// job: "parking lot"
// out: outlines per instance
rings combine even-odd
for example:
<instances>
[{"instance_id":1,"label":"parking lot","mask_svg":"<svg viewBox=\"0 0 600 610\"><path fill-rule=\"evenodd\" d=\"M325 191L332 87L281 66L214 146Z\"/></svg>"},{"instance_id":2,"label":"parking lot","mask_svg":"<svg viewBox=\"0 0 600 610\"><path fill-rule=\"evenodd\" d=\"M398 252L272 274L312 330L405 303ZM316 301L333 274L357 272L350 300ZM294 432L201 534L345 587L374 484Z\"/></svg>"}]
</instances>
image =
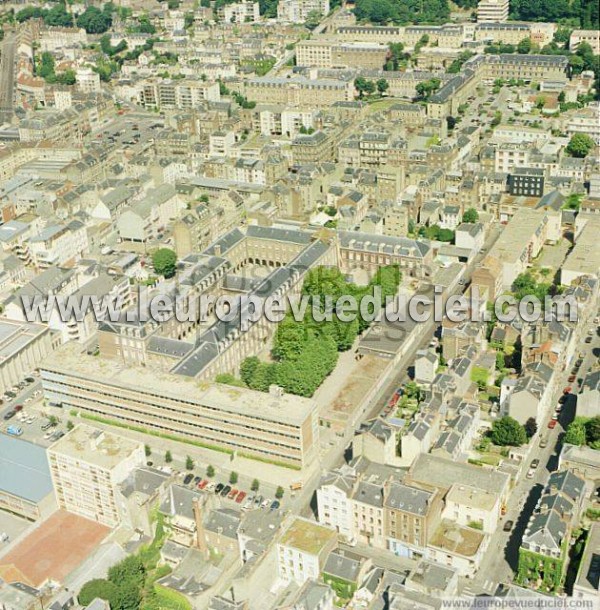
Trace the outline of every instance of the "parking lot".
<instances>
[{"instance_id":1,"label":"parking lot","mask_svg":"<svg viewBox=\"0 0 600 610\"><path fill-rule=\"evenodd\" d=\"M67 419L61 409L47 408L44 404L41 383L36 373L24 378L22 382L7 391L1 396L2 402L0 409L0 433L10 434L40 445L48 445L65 432Z\"/></svg>"}]
</instances>

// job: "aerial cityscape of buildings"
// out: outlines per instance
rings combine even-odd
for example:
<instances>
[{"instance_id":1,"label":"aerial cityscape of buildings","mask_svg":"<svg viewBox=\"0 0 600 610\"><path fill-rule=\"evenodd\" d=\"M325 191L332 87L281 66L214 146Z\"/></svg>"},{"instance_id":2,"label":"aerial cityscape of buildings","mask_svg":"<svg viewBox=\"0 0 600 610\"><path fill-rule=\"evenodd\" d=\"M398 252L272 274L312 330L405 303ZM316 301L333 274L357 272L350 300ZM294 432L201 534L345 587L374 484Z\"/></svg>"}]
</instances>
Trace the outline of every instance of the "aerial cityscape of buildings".
<instances>
[{"instance_id":1,"label":"aerial cityscape of buildings","mask_svg":"<svg viewBox=\"0 0 600 610\"><path fill-rule=\"evenodd\" d=\"M0 610L436 610L452 608L600 608L600 31L598 3L515 0L124 0L5 0L0 8ZM420 302L418 313L402 319L392 305L403 300ZM256 306L281 303L277 321L256 310ZM445 308L442 318L434 317L434 295ZM520 314L506 321L511 298ZM361 303L357 317L347 315L352 301Z\"/></svg>"}]
</instances>

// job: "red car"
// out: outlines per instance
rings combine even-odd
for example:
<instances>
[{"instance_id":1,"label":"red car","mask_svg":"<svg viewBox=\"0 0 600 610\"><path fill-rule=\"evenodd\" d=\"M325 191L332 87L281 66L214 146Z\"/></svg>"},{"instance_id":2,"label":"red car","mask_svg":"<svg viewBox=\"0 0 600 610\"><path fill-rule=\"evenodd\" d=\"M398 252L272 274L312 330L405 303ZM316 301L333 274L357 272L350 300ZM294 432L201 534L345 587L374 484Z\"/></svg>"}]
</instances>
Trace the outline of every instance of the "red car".
<instances>
[{"instance_id":1,"label":"red car","mask_svg":"<svg viewBox=\"0 0 600 610\"><path fill-rule=\"evenodd\" d=\"M568 381L571 383L575 381L576 379L576 375L572 375L568 377Z\"/></svg>"},{"instance_id":2,"label":"red car","mask_svg":"<svg viewBox=\"0 0 600 610\"><path fill-rule=\"evenodd\" d=\"M198 488L202 490L203 489L208 485L208 480L204 480L203 478L198 484Z\"/></svg>"},{"instance_id":3,"label":"red car","mask_svg":"<svg viewBox=\"0 0 600 610\"><path fill-rule=\"evenodd\" d=\"M235 498L236 503L241 504L247 495L246 492L240 491L236 499Z\"/></svg>"},{"instance_id":4,"label":"red car","mask_svg":"<svg viewBox=\"0 0 600 610\"><path fill-rule=\"evenodd\" d=\"M571 393L572 391L572 387L570 386L566 386L563 390L563 394L566 395Z\"/></svg>"},{"instance_id":5,"label":"red car","mask_svg":"<svg viewBox=\"0 0 600 610\"><path fill-rule=\"evenodd\" d=\"M239 493L237 489L233 488L228 495L228 499L229 499L233 500L237 495Z\"/></svg>"},{"instance_id":6,"label":"red car","mask_svg":"<svg viewBox=\"0 0 600 610\"><path fill-rule=\"evenodd\" d=\"M555 428L558 422L556 421L558 420L551 419L548 424L548 428L553 429Z\"/></svg>"},{"instance_id":7,"label":"red car","mask_svg":"<svg viewBox=\"0 0 600 610\"><path fill-rule=\"evenodd\" d=\"M16 405L13 407L14 411L18 412L22 410L23 409L23 405Z\"/></svg>"}]
</instances>

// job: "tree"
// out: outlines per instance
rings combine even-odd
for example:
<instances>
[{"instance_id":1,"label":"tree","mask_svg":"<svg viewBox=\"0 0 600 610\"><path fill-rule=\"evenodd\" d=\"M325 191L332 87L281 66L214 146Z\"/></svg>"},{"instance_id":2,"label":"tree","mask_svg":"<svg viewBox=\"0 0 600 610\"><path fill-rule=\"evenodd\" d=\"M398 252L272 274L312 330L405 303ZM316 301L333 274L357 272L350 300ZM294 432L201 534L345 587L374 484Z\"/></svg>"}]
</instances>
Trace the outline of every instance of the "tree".
<instances>
[{"instance_id":1,"label":"tree","mask_svg":"<svg viewBox=\"0 0 600 610\"><path fill-rule=\"evenodd\" d=\"M146 571L145 567L141 559L135 555L130 555L120 562L109 568L108 573L108 579L118 587L122 587L126 583L132 583L141 586L144 582Z\"/></svg>"},{"instance_id":2,"label":"tree","mask_svg":"<svg viewBox=\"0 0 600 610\"><path fill-rule=\"evenodd\" d=\"M234 471L233 470L230 474L229 479L229 483L233 485L235 485L238 481L238 473Z\"/></svg>"},{"instance_id":3,"label":"tree","mask_svg":"<svg viewBox=\"0 0 600 610\"><path fill-rule=\"evenodd\" d=\"M213 478L215 475L215 470L213 466L212 465L208 465L206 471L206 476L209 478Z\"/></svg>"},{"instance_id":4,"label":"tree","mask_svg":"<svg viewBox=\"0 0 600 610\"><path fill-rule=\"evenodd\" d=\"M504 353L500 350L499 349L496 353L496 369L501 372L505 367L506 369L505 362L505 358Z\"/></svg>"},{"instance_id":5,"label":"tree","mask_svg":"<svg viewBox=\"0 0 600 610\"><path fill-rule=\"evenodd\" d=\"M377 90L382 96L389 88L389 84L387 80L383 78L381 78L377 80L376 85Z\"/></svg>"},{"instance_id":6,"label":"tree","mask_svg":"<svg viewBox=\"0 0 600 610\"><path fill-rule=\"evenodd\" d=\"M282 486L278 486L275 493L275 496L277 499L281 499L283 497L284 493L284 489Z\"/></svg>"},{"instance_id":7,"label":"tree","mask_svg":"<svg viewBox=\"0 0 600 610\"><path fill-rule=\"evenodd\" d=\"M254 492L258 491L260 484L259 480L258 479L254 479L251 484L251 490Z\"/></svg>"},{"instance_id":8,"label":"tree","mask_svg":"<svg viewBox=\"0 0 600 610\"><path fill-rule=\"evenodd\" d=\"M47 12L43 18L46 25L53 27L71 27L73 24L72 16L66 10L64 4L59 3Z\"/></svg>"},{"instance_id":9,"label":"tree","mask_svg":"<svg viewBox=\"0 0 600 610\"><path fill-rule=\"evenodd\" d=\"M524 426L525 432L527 436L527 438L532 438L535 434L537 431L538 427L535 418L531 417L526 422Z\"/></svg>"},{"instance_id":10,"label":"tree","mask_svg":"<svg viewBox=\"0 0 600 610\"><path fill-rule=\"evenodd\" d=\"M144 447L145 455L146 457L150 457L152 453L151 447L147 444L145 444Z\"/></svg>"},{"instance_id":11,"label":"tree","mask_svg":"<svg viewBox=\"0 0 600 610\"><path fill-rule=\"evenodd\" d=\"M453 130L455 128L457 121L455 117L451 116L447 116L446 119L447 123L447 127L449 131Z\"/></svg>"},{"instance_id":12,"label":"tree","mask_svg":"<svg viewBox=\"0 0 600 610\"><path fill-rule=\"evenodd\" d=\"M600 439L600 416L596 416L589 419L585 424L586 442L590 445L599 441Z\"/></svg>"},{"instance_id":13,"label":"tree","mask_svg":"<svg viewBox=\"0 0 600 610\"><path fill-rule=\"evenodd\" d=\"M589 135L582 133L576 133L571 138L565 150L572 156L578 158L585 158L595 145L594 140Z\"/></svg>"},{"instance_id":14,"label":"tree","mask_svg":"<svg viewBox=\"0 0 600 610\"><path fill-rule=\"evenodd\" d=\"M116 608L117 594L117 586L108 580L104 579L94 579L85 583L82 587L78 595L78 601L80 605L85 607L89 605L94 599L99 598L108 602L111 608Z\"/></svg>"},{"instance_id":15,"label":"tree","mask_svg":"<svg viewBox=\"0 0 600 610\"><path fill-rule=\"evenodd\" d=\"M357 77L354 82L354 86L357 91L358 91L360 99L361 98L362 98L367 87L367 82L369 81L363 77Z\"/></svg>"},{"instance_id":16,"label":"tree","mask_svg":"<svg viewBox=\"0 0 600 610\"><path fill-rule=\"evenodd\" d=\"M441 83L440 79L434 78L421 82L416 85L415 89L417 93L420 98L425 100L429 98L432 94L440 88Z\"/></svg>"},{"instance_id":17,"label":"tree","mask_svg":"<svg viewBox=\"0 0 600 610\"><path fill-rule=\"evenodd\" d=\"M308 14L305 23L305 27L310 30L314 30L319 24L323 16L321 12L317 10L311 10Z\"/></svg>"},{"instance_id":18,"label":"tree","mask_svg":"<svg viewBox=\"0 0 600 610\"><path fill-rule=\"evenodd\" d=\"M465 211L465 212L462 219L462 222L467 223L474 223L478 222L479 218L479 214L475 208L470 208Z\"/></svg>"},{"instance_id":19,"label":"tree","mask_svg":"<svg viewBox=\"0 0 600 610\"><path fill-rule=\"evenodd\" d=\"M108 11L101 10L93 6L88 6L84 12L77 18L77 26L86 30L87 34L100 34L108 31L112 24L112 17Z\"/></svg>"},{"instance_id":20,"label":"tree","mask_svg":"<svg viewBox=\"0 0 600 610\"><path fill-rule=\"evenodd\" d=\"M187 470L193 470L195 465L194 462L194 461L191 456L187 455L186 457L185 466Z\"/></svg>"},{"instance_id":21,"label":"tree","mask_svg":"<svg viewBox=\"0 0 600 610\"><path fill-rule=\"evenodd\" d=\"M59 421L57 417L54 415L50 415L48 418L49 422L51 426L57 426Z\"/></svg>"},{"instance_id":22,"label":"tree","mask_svg":"<svg viewBox=\"0 0 600 610\"><path fill-rule=\"evenodd\" d=\"M564 438L564 442L570 444L580 446L585 444L586 440L586 431L584 422L579 419L575 419L568 427Z\"/></svg>"},{"instance_id":23,"label":"tree","mask_svg":"<svg viewBox=\"0 0 600 610\"><path fill-rule=\"evenodd\" d=\"M165 454L165 462L167 463L171 463L173 460L170 450L167 450Z\"/></svg>"},{"instance_id":24,"label":"tree","mask_svg":"<svg viewBox=\"0 0 600 610\"><path fill-rule=\"evenodd\" d=\"M176 271L177 257L176 253L172 250L168 248L160 248L153 253L152 260L155 271L166 278L170 278L174 276Z\"/></svg>"},{"instance_id":25,"label":"tree","mask_svg":"<svg viewBox=\"0 0 600 610\"><path fill-rule=\"evenodd\" d=\"M524 38L518 43L517 48L517 52L520 54L529 54L531 50L532 44L530 38Z\"/></svg>"},{"instance_id":26,"label":"tree","mask_svg":"<svg viewBox=\"0 0 600 610\"><path fill-rule=\"evenodd\" d=\"M500 111L495 111L494 115L490 124L493 127L497 126L501 123L502 119L502 112Z\"/></svg>"},{"instance_id":27,"label":"tree","mask_svg":"<svg viewBox=\"0 0 600 610\"><path fill-rule=\"evenodd\" d=\"M509 416L505 416L493 422L490 436L494 444L501 446L520 446L524 444L527 439L525 430L523 426L513 418Z\"/></svg>"}]
</instances>

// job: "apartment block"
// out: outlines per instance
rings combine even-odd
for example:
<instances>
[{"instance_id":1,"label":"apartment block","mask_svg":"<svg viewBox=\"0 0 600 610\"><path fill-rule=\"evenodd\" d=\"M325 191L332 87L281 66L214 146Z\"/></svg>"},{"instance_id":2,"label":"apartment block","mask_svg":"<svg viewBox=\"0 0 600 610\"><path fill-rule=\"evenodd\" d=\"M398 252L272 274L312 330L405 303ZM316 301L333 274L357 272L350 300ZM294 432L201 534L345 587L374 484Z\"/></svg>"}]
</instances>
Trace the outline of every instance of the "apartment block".
<instances>
[{"instance_id":1,"label":"apartment block","mask_svg":"<svg viewBox=\"0 0 600 610\"><path fill-rule=\"evenodd\" d=\"M144 464L145 457L143 444L133 440L83 424L78 424L62 438L55 442L48 450L48 459L58 507L110 527L118 526L120 518L118 487L134 469Z\"/></svg>"},{"instance_id":2,"label":"apartment block","mask_svg":"<svg viewBox=\"0 0 600 610\"><path fill-rule=\"evenodd\" d=\"M1 319L0 324L0 393L4 392L23 380L25 376L30 375L39 365L60 343L60 338L45 325Z\"/></svg>"},{"instance_id":3,"label":"apartment block","mask_svg":"<svg viewBox=\"0 0 600 610\"><path fill-rule=\"evenodd\" d=\"M352 101L354 97L354 87L352 81L346 81L323 79L310 79L302 77L290 79L285 78L263 77L250 79L245 84L245 93L248 99L261 103L306 106L313 108L321 108L328 107L336 102L345 101Z\"/></svg>"},{"instance_id":4,"label":"apartment block","mask_svg":"<svg viewBox=\"0 0 600 610\"><path fill-rule=\"evenodd\" d=\"M311 12L316 12L326 16L330 10L330 5L329 0L281 0L278 5L277 12L278 19L295 23L300 23L305 21Z\"/></svg>"},{"instance_id":5,"label":"apartment block","mask_svg":"<svg viewBox=\"0 0 600 610\"><path fill-rule=\"evenodd\" d=\"M600 55L600 33L596 30L573 30L570 37L569 44L569 50L575 52L581 43L585 42L591 46L594 55Z\"/></svg>"},{"instance_id":6,"label":"apartment block","mask_svg":"<svg viewBox=\"0 0 600 610\"><path fill-rule=\"evenodd\" d=\"M298 66L302 66L326 68L348 68L381 69L385 63L388 53L388 46L382 43L364 43L358 42L342 43L320 39L300 41L296 47L296 62Z\"/></svg>"},{"instance_id":7,"label":"apartment block","mask_svg":"<svg viewBox=\"0 0 600 610\"><path fill-rule=\"evenodd\" d=\"M477 19L478 23L495 22L495 23L506 22L508 18L509 10L509 0L480 0L478 3Z\"/></svg>"},{"instance_id":8,"label":"apartment block","mask_svg":"<svg viewBox=\"0 0 600 610\"><path fill-rule=\"evenodd\" d=\"M318 579L326 561L327 557L337 544L337 536L335 530L297 516L283 534L277 546L278 558L278 569L279 575L284 581L291 582L301 585L309 579Z\"/></svg>"},{"instance_id":9,"label":"apartment block","mask_svg":"<svg viewBox=\"0 0 600 610\"><path fill-rule=\"evenodd\" d=\"M503 288L510 288L517 276L525 271L529 263L536 258L547 238L548 222L548 215L542 210L534 210L520 207L511 219L491 250L482 262L482 267L486 268L488 261L493 260L498 262L502 280L501 281ZM498 296L495 292L493 296Z\"/></svg>"}]
</instances>

